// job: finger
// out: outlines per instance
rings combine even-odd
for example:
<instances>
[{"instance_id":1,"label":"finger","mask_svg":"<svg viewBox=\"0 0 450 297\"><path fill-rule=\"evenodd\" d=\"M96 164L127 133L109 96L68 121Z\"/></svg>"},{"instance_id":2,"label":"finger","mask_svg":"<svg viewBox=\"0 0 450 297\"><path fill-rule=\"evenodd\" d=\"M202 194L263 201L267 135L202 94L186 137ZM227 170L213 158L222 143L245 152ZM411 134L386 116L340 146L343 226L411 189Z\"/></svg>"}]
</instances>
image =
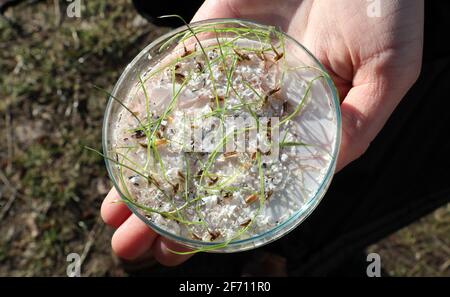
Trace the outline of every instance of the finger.
<instances>
[{"instance_id":1,"label":"finger","mask_svg":"<svg viewBox=\"0 0 450 297\"><path fill-rule=\"evenodd\" d=\"M175 266L180 264L184 262L190 258L194 254L186 255L179 255L172 252L172 251L183 252L189 251L189 249L172 241L171 241L166 238L159 236L155 241L153 248L153 254L156 260L163 265L168 266Z\"/></svg>"},{"instance_id":2,"label":"finger","mask_svg":"<svg viewBox=\"0 0 450 297\"><path fill-rule=\"evenodd\" d=\"M370 120L368 117L372 112L365 108L367 104L362 106L356 102L359 98L370 98L370 87L366 86L359 86L351 89L342 103L340 107L341 109L342 129L340 149L336 168L336 172L340 170L352 161L356 159L364 153L372 140L372 135L376 135L377 131L368 131L376 126L373 121L369 126ZM382 120L378 116L377 121Z\"/></svg>"},{"instance_id":3,"label":"finger","mask_svg":"<svg viewBox=\"0 0 450 297\"><path fill-rule=\"evenodd\" d=\"M215 18L235 18L240 16L230 7L229 1L225 0L216 1L216 0L212 1L206 0L193 17L192 22L198 21Z\"/></svg>"},{"instance_id":4,"label":"finger","mask_svg":"<svg viewBox=\"0 0 450 297\"><path fill-rule=\"evenodd\" d=\"M125 203L121 201L119 194L115 188L113 187L107 195L102 204L101 209L101 216L104 222L112 227L117 228L130 216L131 212Z\"/></svg>"},{"instance_id":5,"label":"finger","mask_svg":"<svg viewBox=\"0 0 450 297\"><path fill-rule=\"evenodd\" d=\"M286 30L293 13L297 10L298 3L290 1L257 0L248 0L244 1L238 0L206 0L196 13L192 21L198 21L215 18L238 18L247 19L270 25L276 24Z\"/></svg>"},{"instance_id":6,"label":"finger","mask_svg":"<svg viewBox=\"0 0 450 297\"><path fill-rule=\"evenodd\" d=\"M360 85L353 87L349 92L341 105L342 125L342 134L340 150L338 158L336 171L338 171L354 160L360 157L366 151L370 144L382 128L400 101L405 95L412 83L412 78L410 83L405 83L398 87L389 82L391 78L380 76L373 82ZM412 68L410 72L413 73L417 70Z\"/></svg>"},{"instance_id":7,"label":"finger","mask_svg":"<svg viewBox=\"0 0 450 297\"><path fill-rule=\"evenodd\" d=\"M153 242L158 235L139 218L133 214L115 231L111 242L114 253L121 258L129 260L133 260L144 255L147 251L151 249Z\"/></svg>"}]
</instances>

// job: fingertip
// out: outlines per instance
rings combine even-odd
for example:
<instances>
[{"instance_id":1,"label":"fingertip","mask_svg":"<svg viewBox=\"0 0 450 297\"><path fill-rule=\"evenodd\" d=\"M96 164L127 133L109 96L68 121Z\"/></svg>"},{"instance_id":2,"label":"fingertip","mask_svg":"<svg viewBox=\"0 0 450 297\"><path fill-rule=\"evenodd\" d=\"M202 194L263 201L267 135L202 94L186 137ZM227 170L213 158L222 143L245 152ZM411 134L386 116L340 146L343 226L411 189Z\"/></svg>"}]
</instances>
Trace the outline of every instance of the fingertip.
<instances>
[{"instance_id":1,"label":"fingertip","mask_svg":"<svg viewBox=\"0 0 450 297\"><path fill-rule=\"evenodd\" d=\"M140 257L150 250L154 241L157 236L158 235L139 218L133 214L115 231L111 241L111 245L114 253L119 257L128 260L133 260Z\"/></svg>"},{"instance_id":2,"label":"fingertip","mask_svg":"<svg viewBox=\"0 0 450 297\"><path fill-rule=\"evenodd\" d=\"M192 254L185 255L181 255L171 252L173 251L180 252L184 252L191 251L190 249L167 239L163 237L159 236L155 241L153 248L153 254L156 260L161 264L165 266L171 267L179 265L187 260L194 255Z\"/></svg>"},{"instance_id":3,"label":"fingertip","mask_svg":"<svg viewBox=\"0 0 450 297\"><path fill-rule=\"evenodd\" d=\"M105 223L115 228L117 228L131 215L131 211L130 211L125 203L121 202L119 194L115 188L112 188L103 201L101 207L100 213L102 218Z\"/></svg>"},{"instance_id":4,"label":"fingertip","mask_svg":"<svg viewBox=\"0 0 450 297\"><path fill-rule=\"evenodd\" d=\"M236 17L234 18L240 17L235 10L233 10L228 1L205 1L194 16L191 22L195 22L204 20L208 19L219 18L231 18Z\"/></svg>"}]
</instances>

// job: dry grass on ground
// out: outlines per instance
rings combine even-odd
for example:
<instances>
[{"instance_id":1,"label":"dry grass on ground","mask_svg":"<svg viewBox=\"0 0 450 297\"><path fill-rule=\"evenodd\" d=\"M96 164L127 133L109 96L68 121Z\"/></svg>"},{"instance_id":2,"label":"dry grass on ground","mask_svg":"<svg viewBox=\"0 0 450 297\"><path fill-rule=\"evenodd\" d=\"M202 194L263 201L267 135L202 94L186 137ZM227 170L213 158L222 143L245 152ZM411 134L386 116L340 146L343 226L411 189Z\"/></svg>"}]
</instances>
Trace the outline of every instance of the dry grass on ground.
<instances>
[{"instance_id":1,"label":"dry grass on ground","mask_svg":"<svg viewBox=\"0 0 450 297\"><path fill-rule=\"evenodd\" d=\"M0 134L2 138L0 145L0 276L13 275L66 275L66 254L77 252L83 256L83 275L125 275L123 269L111 254L109 240L112 232L99 221L98 211L101 201L110 186L101 157L83 150L83 146L100 147L100 130L106 97L91 86L96 85L110 90L127 62L146 44L165 30L148 24L138 17L129 1L97 1L83 1L82 17L71 19L66 16L66 3L55 1L41 1L31 4L26 2L7 11L6 18L0 18ZM381 253L383 267L393 275L450 275L450 207L444 207L421 221L387 238L369 249Z\"/></svg>"}]
</instances>

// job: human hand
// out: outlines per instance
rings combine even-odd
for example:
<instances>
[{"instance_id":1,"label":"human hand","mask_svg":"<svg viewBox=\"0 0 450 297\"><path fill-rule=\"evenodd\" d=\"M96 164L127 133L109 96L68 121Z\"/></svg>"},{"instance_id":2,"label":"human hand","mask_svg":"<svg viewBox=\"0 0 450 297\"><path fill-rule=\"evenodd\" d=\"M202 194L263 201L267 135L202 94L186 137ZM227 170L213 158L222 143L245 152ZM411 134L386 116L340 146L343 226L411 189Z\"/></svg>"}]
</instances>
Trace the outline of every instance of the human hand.
<instances>
[{"instance_id":1,"label":"human hand","mask_svg":"<svg viewBox=\"0 0 450 297\"><path fill-rule=\"evenodd\" d=\"M417 79L420 72L423 46L424 0L380 0L380 17L369 17L367 9L371 2L348 0L206 0L192 21L214 18L240 18L253 20L265 24L277 26L301 43L315 55L327 69L332 77L341 98L342 128L342 137L337 166L337 171L363 154L385 123L399 102Z\"/></svg>"},{"instance_id":2,"label":"human hand","mask_svg":"<svg viewBox=\"0 0 450 297\"><path fill-rule=\"evenodd\" d=\"M381 129L397 105L417 78L420 72L423 37L423 0L393 0L381 2L381 17L370 18L367 13L367 1L340 0L286 0L282 1L264 0L206 0L192 21L214 18L242 18L280 27L310 50L322 63L330 73L336 85L341 98L342 126L342 137L337 166L338 171L365 152L371 142ZM111 203L119 198L117 191L113 188L103 202L101 212L104 221L117 229L112 239L113 250L120 257L127 259L137 259L151 250L156 260L165 265L178 265L190 257L173 254L167 248L174 250L182 250L183 248L158 235L128 210L124 203Z\"/></svg>"}]
</instances>

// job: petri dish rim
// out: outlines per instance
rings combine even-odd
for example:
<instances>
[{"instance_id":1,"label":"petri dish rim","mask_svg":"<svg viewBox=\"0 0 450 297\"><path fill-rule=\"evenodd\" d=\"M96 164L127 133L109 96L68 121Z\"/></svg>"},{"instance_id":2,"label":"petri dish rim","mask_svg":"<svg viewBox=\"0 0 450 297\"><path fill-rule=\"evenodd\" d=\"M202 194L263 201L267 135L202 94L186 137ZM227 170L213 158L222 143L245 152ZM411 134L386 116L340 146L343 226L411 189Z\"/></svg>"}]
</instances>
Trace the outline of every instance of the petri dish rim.
<instances>
[{"instance_id":1,"label":"petri dish rim","mask_svg":"<svg viewBox=\"0 0 450 297\"><path fill-rule=\"evenodd\" d=\"M267 244L281 238L301 224L313 211L322 199L332 179L334 173L341 140L341 117L339 96L336 88L326 69L318 59L305 47L299 42L288 34L275 27L286 38L301 48L316 65L321 70L326 74L324 78L331 93L336 119L336 135L332 155L332 160L324 177L323 181L312 198L293 214L284 222L263 233L247 238L229 242L224 248L208 251L217 253L238 252L253 249ZM137 216L145 223L155 231L161 235L192 248L210 247L226 243L223 241L211 242L207 242L185 238L166 231L150 221L144 216L140 212L133 204L126 203L131 212ZM182 32L190 30L186 24L180 27L170 31L154 40L148 45L128 64L116 83L111 94L115 96L128 74L142 57L157 45ZM251 26L255 26L269 30L270 27L273 31L274 27L266 25L250 20L230 18L216 18L190 23L190 27L200 26L206 24L226 24L231 23L235 25L245 24ZM113 105L115 101L110 95L106 106L102 130L102 149L104 154L108 157L108 142L109 122ZM113 171L111 162L106 158L104 158L105 163L109 177L122 199L125 197L120 188L118 183L115 178Z\"/></svg>"}]
</instances>

